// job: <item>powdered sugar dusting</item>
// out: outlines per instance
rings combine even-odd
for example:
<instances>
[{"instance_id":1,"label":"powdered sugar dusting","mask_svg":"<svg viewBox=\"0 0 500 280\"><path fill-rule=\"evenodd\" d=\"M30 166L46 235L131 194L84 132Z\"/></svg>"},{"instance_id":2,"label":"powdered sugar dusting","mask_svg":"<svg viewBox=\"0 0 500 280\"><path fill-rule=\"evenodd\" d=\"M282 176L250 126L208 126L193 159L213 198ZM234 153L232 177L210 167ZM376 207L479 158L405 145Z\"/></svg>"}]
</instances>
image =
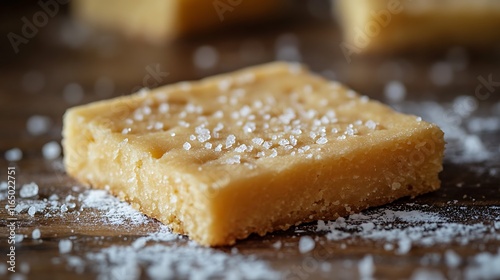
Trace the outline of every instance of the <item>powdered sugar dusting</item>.
<instances>
[{"instance_id":1,"label":"powdered sugar dusting","mask_svg":"<svg viewBox=\"0 0 500 280\"><path fill-rule=\"evenodd\" d=\"M99 279L139 279L143 277L155 279L172 279L176 278L201 279L226 278L237 279L275 279L280 277L279 273L270 267L268 263L252 255L229 254L219 250L201 247L177 234L172 233L166 225L157 225L156 229L143 236L135 238L131 241L125 242L125 246L111 246L95 251L82 252L82 247L74 247L74 242L69 239L63 239L58 242L58 250L62 257L52 259L56 263L64 260L69 268L78 273L84 272L88 267L96 273ZM98 219L97 223L116 226L130 226L154 223L153 219L148 218L125 202L121 201L104 190L87 189L78 194L63 197L53 194L49 198L37 199L24 198L19 200L15 210L19 214L31 211L48 218L57 216L72 217L67 215L84 213ZM42 229L36 228L29 235L34 239L43 239L44 235ZM5 193L4 183L0 191ZM15 242L21 242L17 237ZM62 211L63 206L66 210Z\"/></svg>"},{"instance_id":2,"label":"powdered sugar dusting","mask_svg":"<svg viewBox=\"0 0 500 280\"><path fill-rule=\"evenodd\" d=\"M146 224L151 220L135 209L130 204L121 201L104 190L99 190L91 189L79 195L78 200L81 201L81 205L80 209L91 208L100 211L103 222L116 225L125 224Z\"/></svg>"},{"instance_id":3,"label":"powdered sugar dusting","mask_svg":"<svg viewBox=\"0 0 500 280\"><path fill-rule=\"evenodd\" d=\"M38 194L38 186L34 183L24 185L29 187L29 190L25 187L20 191L25 193L21 197L26 199L17 200L16 206L13 210L18 214L28 213L31 216L41 215L48 218L70 214L79 214L80 212L90 210L87 214L91 216L98 217L102 223L110 225L140 225L150 223L150 219L135 209L128 203L121 201L104 190L90 189L81 193L76 197L70 194L63 198L59 198L57 195L53 195L48 198L38 199L34 196ZM36 186L36 190L30 190Z\"/></svg>"},{"instance_id":4,"label":"powdered sugar dusting","mask_svg":"<svg viewBox=\"0 0 500 280\"><path fill-rule=\"evenodd\" d=\"M360 276L361 279L365 280L372 279L373 274L374 270L374 266L373 257L370 255L366 255L358 264L358 268Z\"/></svg>"},{"instance_id":5,"label":"powdered sugar dusting","mask_svg":"<svg viewBox=\"0 0 500 280\"><path fill-rule=\"evenodd\" d=\"M59 240L60 260L64 260L70 268L77 272L91 269L102 279L117 277L121 279L160 278L217 278L272 279L289 276L290 270L274 269L269 262L260 259L260 251L255 255L243 253L236 249L226 253L220 250L201 247L181 236L170 232L167 226L156 224L126 203L121 201L104 190L72 189L81 193L62 195L51 194L49 198L43 198L47 193L40 192L36 198L28 197L19 199L15 213L27 213L36 217L67 217L84 212L104 225L123 226L151 224L144 236L132 237L132 240L124 239L120 246L111 246L92 251L83 251L73 238ZM366 211L333 221L319 221L315 230L327 233L323 236L303 235L308 230L302 230L301 237L293 248L304 254L303 261L317 256L317 250L322 253L325 245L331 247L340 244L340 250L353 246L363 246L362 244L380 244L389 254L413 256L415 250L422 248L437 248L451 244L477 244L478 239L482 242L499 242L500 208L495 206L486 206L480 209L465 206L449 205L443 208L415 204L397 205ZM450 269L459 269L467 279L496 279L500 274L496 269L500 253L490 252L467 256L460 255L457 251L446 250L441 253L428 254L421 258L421 266L413 272L412 279L421 279L426 276L435 275L447 276L432 267L441 262ZM341 263L317 259L320 270L330 274L333 269L355 269L351 277L356 276L356 269L361 279L371 279L377 275L375 264L380 256L372 254L368 254L361 258ZM279 240L268 244L270 249L277 250L278 254L290 247L289 241ZM50 233L41 228L36 228L25 236L35 239L49 238ZM456 213L457 217L469 216L475 218L466 223L458 222L451 213ZM5 183L1 183L0 188L2 193L6 191ZM23 235L15 239L21 242Z\"/></svg>"},{"instance_id":6,"label":"powdered sugar dusting","mask_svg":"<svg viewBox=\"0 0 500 280\"><path fill-rule=\"evenodd\" d=\"M309 252L314 249L315 245L315 242L313 238L309 236L302 236L299 241L299 249L300 253L305 253Z\"/></svg>"},{"instance_id":7,"label":"powdered sugar dusting","mask_svg":"<svg viewBox=\"0 0 500 280\"><path fill-rule=\"evenodd\" d=\"M112 246L99 251L86 254L84 259L79 262L68 263L76 270L84 264L90 265L101 279L139 279L143 277L148 277L152 279L212 279L216 278L235 279L274 279L279 278L280 274L272 269L266 262L259 260L254 256L245 256L237 254L230 254L214 249L201 247L192 242L182 242L172 243L180 237L170 232L167 227L162 226L159 231L137 239L128 246Z\"/></svg>"},{"instance_id":8,"label":"powdered sugar dusting","mask_svg":"<svg viewBox=\"0 0 500 280\"><path fill-rule=\"evenodd\" d=\"M465 269L465 279L496 279L500 278L500 250L499 248L497 254L486 253L488 252L481 253L473 257L472 260L473 264Z\"/></svg>"},{"instance_id":9,"label":"powdered sugar dusting","mask_svg":"<svg viewBox=\"0 0 500 280\"><path fill-rule=\"evenodd\" d=\"M22 151L18 148L13 148L6 151L4 156L7 161L11 161L13 162L18 161L22 159L23 155Z\"/></svg>"},{"instance_id":10,"label":"powdered sugar dusting","mask_svg":"<svg viewBox=\"0 0 500 280\"><path fill-rule=\"evenodd\" d=\"M448 244L454 242L466 244L475 240L500 240L500 235L495 234L494 223L490 224L486 222L470 223L458 223L438 213L431 211L422 206L422 210L411 210L407 211L388 209L381 209L368 211L361 214L356 214L350 215L347 219L343 218L339 218L332 222L318 221L317 228L318 231L327 232L326 236L328 240L337 241L355 238L384 242L391 245L383 246L389 250L395 248L397 254L405 254L411 251L413 245L426 247L433 246L437 244ZM499 209L491 208L491 218L500 215Z\"/></svg>"},{"instance_id":11,"label":"powdered sugar dusting","mask_svg":"<svg viewBox=\"0 0 500 280\"><path fill-rule=\"evenodd\" d=\"M444 136L447 143L445 154L445 159L454 163L470 163L486 161L495 157L500 156L500 150L494 145L490 147L482 139L481 134L500 130L500 122L498 117L493 118L486 116L474 116L478 107L478 101L470 96L459 96L451 102L441 104L436 102L430 101L419 102L405 101L393 104L396 109L405 113L418 114L425 120L437 124L445 132Z\"/></svg>"}]
</instances>

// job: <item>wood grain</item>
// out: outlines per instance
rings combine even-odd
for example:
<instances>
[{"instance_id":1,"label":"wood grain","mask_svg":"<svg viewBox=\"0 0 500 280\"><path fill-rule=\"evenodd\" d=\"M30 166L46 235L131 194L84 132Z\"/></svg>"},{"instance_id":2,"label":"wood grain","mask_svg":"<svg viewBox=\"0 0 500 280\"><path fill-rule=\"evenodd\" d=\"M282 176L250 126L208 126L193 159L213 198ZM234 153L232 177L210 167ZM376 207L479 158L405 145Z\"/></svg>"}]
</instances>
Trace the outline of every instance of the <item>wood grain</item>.
<instances>
[{"instance_id":1,"label":"wood grain","mask_svg":"<svg viewBox=\"0 0 500 280\"><path fill-rule=\"evenodd\" d=\"M316 72L332 77L373 98L384 101L383 87L390 80L402 80L407 88L407 100L418 101L434 100L443 104L460 95L473 96L480 76L493 75L494 79L500 80L500 51L495 49L483 54L467 54L467 68L455 71L452 83L442 86L434 85L429 78L429 70L437 61L449 61L446 54L414 54L396 57L354 57L351 65L346 62L338 46L341 40L340 33L333 22L318 19L297 23L286 23L229 34L225 33L203 38L178 41L160 47L92 32L82 39L75 34L73 40L83 39L77 49L62 41L60 33L69 22L63 10L16 54L7 46L3 46L0 81L0 154L13 147L19 147L24 153L23 159L15 164L0 160L0 180L5 181L7 166L17 166L17 186L34 180L40 187L38 199L47 198L54 193L62 197L81 194L85 189L53 165L58 162L43 160L41 147L50 140L60 140L61 120L65 109L73 105L65 102L62 93L65 85L78 82L86 92L79 104L130 93L136 88L144 86L143 80L148 73L147 66L156 65L168 74L158 85L184 80L191 80L276 59L276 41L295 37L301 60ZM358 277L357 262L366 255L373 255L375 267L374 276L378 279L397 279L408 278L419 268L435 269L450 278L459 279L464 277L463 270L472 264L472 257L481 252L495 253L500 246L500 230L492 225L500 218L500 157L496 156L480 163L454 163L447 159L441 174L442 186L439 191L413 199L402 199L390 205L390 209L420 209L424 206L454 222L462 224L482 223L489 228L492 238L476 239L464 244L455 241L428 247L415 244L407 254L401 255L383 249L384 242L350 237L341 241L331 241L312 224L302 225L284 232L278 232L262 237L254 236L235 245L241 255L255 255L283 274L285 279L349 279ZM147 226L115 225L100 223L99 214L87 209L49 218L38 214L32 217L25 213L18 215L17 233L27 235L16 248L18 263L28 263L30 268L26 274L29 279L88 279L97 277L95 270L89 264L79 271L68 265L68 255L59 254L58 241L70 237L74 244L71 255L82 257L86 254L113 245L128 245L137 238L158 229L159 223L152 220ZM193 63L192 53L201 45L211 45L218 51L219 58L216 67L206 70L197 69ZM48 133L32 137L26 130L26 121L34 114L49 116L54 124ZM494 92L486 101L479 100L475 115L500 117L492 108L500 100L498 92ZM44 83L40 90L34 93L27 92L23 77L32 70L44 77ZM8 216L5 210L6 200L0 201L1 249L3 260L8 249L6 225ZM301 235L317 236L316 249L303 255L296 249ZM500 133L498 129L479 135L490 150L499 150ZM95 82L101 77L106 77L113 82L113 91L104 96L95 93ZM463 261L457 269L450 269L442 257L450 249L460 255ZM328 263L332 266L326 271L316 268L306 272L304 264L311 256L319 263ZM19 8L10 17L17 31L19 23L18 19L31 10ZM422 262L434 252L441 257L438 261L427 264ZM33 228L39 228L43 234L40 240L31 239ZM255 51L250 56L242 51L244 45ZM280 240L284 246L277 250L271 245ZM215 249L230 254L231 247ZM174 242L182 245L188 242L185 238ZM12 275L0 273L0 278L8 279ZM295 274L293 267L298 267L303 272Z\"/></svg>"}]
</instances>

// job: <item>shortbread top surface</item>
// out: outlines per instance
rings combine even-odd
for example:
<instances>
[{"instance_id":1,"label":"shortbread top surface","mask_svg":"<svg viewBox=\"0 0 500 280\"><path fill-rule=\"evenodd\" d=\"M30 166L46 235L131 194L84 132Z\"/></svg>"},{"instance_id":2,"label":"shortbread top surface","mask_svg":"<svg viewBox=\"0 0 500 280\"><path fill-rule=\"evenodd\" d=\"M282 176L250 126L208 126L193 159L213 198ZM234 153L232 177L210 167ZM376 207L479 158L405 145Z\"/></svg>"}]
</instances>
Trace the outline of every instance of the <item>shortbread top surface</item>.
<instances>
[{"instance_id":1,"label":"shortbread top surface","mask_svg":"<svg viewBox=\"0 0 500 280\"><path fill-rule=\"evenodd\" d=\"M347 159L354 153L367 151L371 145L377 145L411 138L413 134L429 129L439 129L435 125L422 121L419 117L397 113L390 108L341 85L310 73L300 65L285 63L274 63L209 78L196 82L185 82L150 90L144 90L135 95L101 102L91 110L81 112L82 116L123 143L134 147L174 171L189 175L201 182L223 187L229 181L306 165L309 161Z\"/></svg>"}]
</instances>

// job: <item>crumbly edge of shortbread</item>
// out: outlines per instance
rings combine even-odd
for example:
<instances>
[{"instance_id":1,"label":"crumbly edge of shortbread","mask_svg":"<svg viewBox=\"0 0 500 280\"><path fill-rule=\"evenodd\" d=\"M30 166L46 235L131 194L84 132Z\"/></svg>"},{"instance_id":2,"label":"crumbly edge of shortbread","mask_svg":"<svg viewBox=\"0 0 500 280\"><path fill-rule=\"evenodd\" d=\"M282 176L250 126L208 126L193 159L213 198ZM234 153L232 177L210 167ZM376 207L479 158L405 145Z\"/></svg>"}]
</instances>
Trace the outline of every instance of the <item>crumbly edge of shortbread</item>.
<instances>
[{"instance_id":1,"label":"crumbly edge of shortbread","mask_svg":"<svg viewBox=\"0 0 500 280\"><path fill-rule=\"evenodd\" d=\"M329 160L325 158L304 167L313 170L318 174L298 174L296 167L278 175L265 173L252 180L236 181L216 191L208 190L200 193L200 182L174 179L181 178L182 174L172 174L172 168L163 165L160 171L156 163L150 156L142 155L134 147L124 148L113 161L108 160L124 140L114 139L104 144L95 139L96 143L89 145L88 153L93 153L92 149L97 149L101 156L102 163L93 161L89 164L106 167L101 170L93 172L91 178L85 168L78 170L68 168L68 172L82 182L86 182L96 188L109 189L112 193L129 202L142 212L167 224L177 233L186 234L203 245L228 245L255 232L262 235L275 230L284 230L294 225L319 219L332 219L393 201L404 196L414 196L438 189L440 183L437 175L441 169L442 149L443 142L439 130L425 129L408 144L404 144L408 139L395 139L391 142L361 151L349 162L361 162L357 165L347 164L350 160L340 159L327 166ZM405 159L414 157L418 165L397 167ZM362 177L363 171L369 171L373 168L380 170L379 176ZM358 174L358 178L342 178L344 172ZM372 153L379 157L363 161L366 153ZM397 147L389 156L384 150L386 146ZM254 182L269 181L274 180L268 185L258 185ZM171 203L173 193L176 193L178 203ZM311 178L320 178L307 188L302 187L311 183ZM132 180L120 174L136 174L129 177L141 180ZM332 172L330 177L317 175L326 172ZM65 159L74 160L71 151ZM109 177L120 178L119 181L108 181ZM147 185L158 186L160 183L162 188L156 187L148 188ZM293 197L291 201L282 199L289 196ZM168 173L170 178L166 179L162 173ZM137 162L141 162L141 167L138 171ZM272 216L263 216L267 213L273 213Z\"/></svg>"},{"instance_id":2,"label":"crumbly edge of shortbread","mask_svg":"<svg viewBox=\"0 0 500 280\"><path fill-rule=\"evenodd\" d=\"M62 142L65 154L64 161L67 173L83 183L95 188L106 189L150 217L156 218L171 227L174 232L181 234L189 234L195 240L203 238L196 236L196 229L209 227L211 217L205 210L203 204L206 200L206 195L201 192L203 183L199 182L193 175L179 173L175 167L163 165L149 153L137 147L141 145L139 138L131 136L124 137L121 133L112 133L110 129L95 121L91 120L87 123L84 116L88 113L87 109L97 109L108 106L109 102L102 102L91 107L74 108L68 111L65 116L63 133L64 137Z\"/></svg>"}]
</instances>

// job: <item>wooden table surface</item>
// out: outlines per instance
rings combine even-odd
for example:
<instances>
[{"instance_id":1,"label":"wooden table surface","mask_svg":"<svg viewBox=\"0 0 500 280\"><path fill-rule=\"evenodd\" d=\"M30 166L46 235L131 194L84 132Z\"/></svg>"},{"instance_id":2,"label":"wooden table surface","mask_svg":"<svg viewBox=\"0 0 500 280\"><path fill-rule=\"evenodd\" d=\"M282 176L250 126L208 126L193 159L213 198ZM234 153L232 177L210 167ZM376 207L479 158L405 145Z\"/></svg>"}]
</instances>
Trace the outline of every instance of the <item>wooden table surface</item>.
<instances>
[{"instance_id":1,"label":"wooden table surface","mask_svg":"<svg viewBox=\"0 0 500 280\"><path fill-rule=\"evenodd\" d=\"M342 240L334 240L325 232L317 232L315 223L261 237L253 236L231 247L213 249L227 256L253 256L280 274L271 276L287 279L354 279L359 278L365 256L371 256L374 266L373 277L379 279L400 279L420 276L424 279L440 276L452 279L465 279L472 268L488 264L477 255L486 252L494 256L500 247L500 131L498 127L478 128L488 117L493 124L500 118L500 87L493 88L489 98L479 98L475 90L481 83L481 77L500 81L500 48L493 48L482 53L470 53L460 48L431 54L415 53L393 57L362 56L354 54L352 63L347 63L339 47L341 36L336 24L322 17L294 22L287 22L231 33L225 32L194 39L176 41L162 46L153 46L87 30L69 22L66 12L62 11L15 53L4 35L0 51L0 155L17 146L24 154L19 162L8 162L2 157L0 161L0 181L7 181L7 167L15 167L17 187L33 181L40 186L38 197L29 199L17 197L19 203L47 199L54 193L63 198L71 194L75 197L88 190L67 176L61 168L60 159L45 160L41 151L44 144L52 140L61 141L62 116L67 107L130 93L142 87L162 85L184 80L192 80L278 59L301 61L320 74L336 79L372 98L387 102L402 111L434 117L429 110L436 103L445 128L466 127L467 135L478 135L489 152L487 157L461 156L460 139L450 139L441 179L441 190L413 199L402 199L367 214L388 210L430 212L440 217L444 228L450 222L463 227L476 224L483 227L478 232L449 234L452 238L444 243L438 236L431 247L414 241L408 253L383 249L388 240L368 238L356 233ZM114 264L103 261L98 269L96 262L86 261L89 252L95 252L111 246L129 246L135 240L159 229L160 224L152 219L146 224L111 224L102 222L103 211L84 209L50 216L38 213L32 217L26 211L16 214L17 224L16 233L24 235L24 240L16 245L17 273L3 272L8 268L0 266L0 279L88 279L108 277L106 266L110 271ZM6 264L9 249L7 225L9 216L5 208L7 202L4 195L0 203L0 243L2 264ZM20 18L25 15L31 16L36 9L15 7L2 24L2 32L19 32L22 25ZM212 46L217 52L216 64L208 69L199 69L193 61L193 53L201 46ZM35 136L27 130L27 120L34 115L48 116L52 123L48 132ZM384 87L393 80L402 82L406 89L405 101L393 102L384 95ZM300 237L306 235L316 238L316 248L310 252L300 253L298 247ZM82 87L84 96L64 97L65 86L73 83ZM70 253L60 254L58 246L61 239L72 239L73 248ZM158 242L166 246L184 246L188 243L185 237L177 240ZM460 262L456 267L446 255L450 251L459 256ZM395 221L393 226L407 227L416 226L402 221ZM37 227L41 232L41 239L32 239L32 232ZM499 269L491 264L483 267L487 272ZM84 260L83 264L71 264L71 260ZM459 103L458 96L463 96L468 103ZM500 279L500 274L489 274L492 279ZM281 248L272 247L277 241L281 241ZM455 108L461 104L470 104L467 108ZM451 81L440 76L451 74ZM141 262L141 269L146 270L148 265Z\"/></svg>"}]
</instances>

